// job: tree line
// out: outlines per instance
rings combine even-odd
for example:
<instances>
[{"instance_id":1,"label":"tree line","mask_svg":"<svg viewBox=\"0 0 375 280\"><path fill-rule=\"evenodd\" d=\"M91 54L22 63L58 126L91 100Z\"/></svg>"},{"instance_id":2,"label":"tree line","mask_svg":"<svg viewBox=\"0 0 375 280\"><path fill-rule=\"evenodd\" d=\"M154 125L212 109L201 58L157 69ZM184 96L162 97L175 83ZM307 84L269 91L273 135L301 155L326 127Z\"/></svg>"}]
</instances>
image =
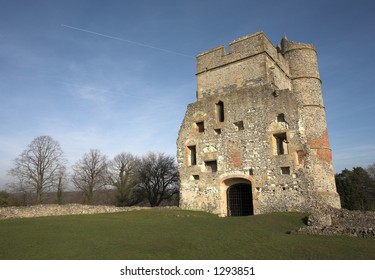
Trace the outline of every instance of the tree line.
<instances>
[{"instance_id":1,"label":"tree line","mask_svg":"<svg viewBox=\"0 0 375 280\"><path fill-rule=\"evenodd\" d=\"M337 191L339 193L342 207L351 210L360 210L364 211L369 210L375 210L375 162L366 169L361 167L355 167L351 170L345 169L340 173L336 174L335 176Z\"/></svg>"},{"instance_id":2,"label":"tree line","mask_svg":"<svg viewBox=\"0 0 375 280\"><path fill-rule=\"evenodd\" d=\"M151 207L158 206L165 200L179 193L179 178L176 161L173 157L160 152L151 152L141 157L135 156L130 153L123 152L110 159L99 150L91 149L80 158L72 167L71 172L67 172L67 162L59 143L50 136L38 136L27 147L14 161L14 167L7 173L15 179L8 187L15 192L26 194L32 192L35 196L35 204L42 204L43 196L46 192L56 191L56 202L61 204L63 191L69 183L83 194L86 204L92 204L95 191L109 187L116 191L116 201L118 206L130 206L135 205L146 200ZM6 195L3 191L2 197Z\"/></svg>"},{"instance_id":3,"label":"tree line","mask_svg":"<svg viewBox=\"0 0 375 280\"><path fill-rule=\"evenodd\" d=\"M56 202L61 204L63 191L70 182L74 188L82 193L87 204L92 204L95 191L109 186L116 191L116 201L118 206L132 206L146 200L151 207L160 205L164 201L179 193L179 177L176 163L174 157L158 152L151 152L141 157L134 156L130 153L121 153L110 159L98 150L92 149L83 155L72 167L72 174L67 173L67 163L59 143L49 136L38 136L27 147L14 161L14 167L7 173L15 179L9 186L11 190L26 195L32 192L35 196L35 204L41 204L44 192L56 191ZM337 191L339 193L342 207L351 210L375 210L375 163L366 168L355 167L351 170L346 169L335 175ZM0 206L6 206L9 193L0 191Z\"/></svg>"}]
</instances>

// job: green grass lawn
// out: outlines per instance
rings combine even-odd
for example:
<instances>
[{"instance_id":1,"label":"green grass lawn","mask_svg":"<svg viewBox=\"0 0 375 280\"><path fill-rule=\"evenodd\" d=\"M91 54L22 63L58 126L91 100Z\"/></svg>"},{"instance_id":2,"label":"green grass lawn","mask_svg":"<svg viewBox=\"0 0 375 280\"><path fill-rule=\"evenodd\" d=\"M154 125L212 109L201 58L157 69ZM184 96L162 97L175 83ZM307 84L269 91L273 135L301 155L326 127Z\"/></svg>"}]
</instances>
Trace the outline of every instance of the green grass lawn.
<instances>
[{"instance_id":1,"label":"green grass lawn","mask_svg":"<svg viewBox=\"0 0 375 280\"><path fill-rule=\"evenodd\" d=\"M375 259L375 240L346 237L314 236L286 234L287 232L302 226L306 215L299 213L277 213L253 216L220 218L214 215L202 212L165 209L153 209L137 211L108 214L32 218L4 220L0 221L0 259L17 260L40 259L113 259L144 259L148 260L159 259Z\"/></svg>"}]
</instances>

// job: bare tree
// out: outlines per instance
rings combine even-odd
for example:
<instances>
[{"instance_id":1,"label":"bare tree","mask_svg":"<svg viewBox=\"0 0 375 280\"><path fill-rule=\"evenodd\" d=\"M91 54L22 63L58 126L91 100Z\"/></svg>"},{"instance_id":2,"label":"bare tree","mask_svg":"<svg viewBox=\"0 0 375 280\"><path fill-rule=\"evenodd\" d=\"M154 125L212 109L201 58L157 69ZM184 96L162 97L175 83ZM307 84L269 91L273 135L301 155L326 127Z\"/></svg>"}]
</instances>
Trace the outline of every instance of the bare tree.
<instances>
[{"instance_id":1,"label":"bare tree","mask_svg":"<svg viewBox=\"0 0 375 280\"><path fill-rule=\"evenodd\" d=\"M116 197L118 206L131 206L136 204L140 202L141 200L135 188L138 182L136 175L136 168L139 163L139 159L131 154L127 153L121 153L114 157L114 159L110 162L109 167L109 178L110 184L116 188Z\"/></svg>"},{"instance_id":2,"label":"bare tree","mask_svg":"<svg viewBox=\"0 0 375 280\"><path fill-rule=\"evenodd\" d=\"M83 192L87 204L92 204L93 191L101 188L107 184L108 180L108 168L107 157L100 152L100 151L95 149L91 149L88 153L84 154L82 158L72 167L73 171L72 181L75 187Z\"/></svg>"},{"instance_id":3,"label":"bare tree","mask_svg":"<svg viewBox=\"0 0 375 280\"><path fill-rule=\"evenodd\" d=\"M160 205L162 201L170 198L178 192L179 180L179 176L175 159L171 156L168 156L163 153L155 153L151 152L141 158L140 163L137 169L137 176L140 182L138 185L138 189L149 202L152 207Z\"/></svg>"},{"instance_id":4,"label":"bare tree","mask_svg":"<svg viewBox=\"0 0 375 280\"><path fill-rule=\"evenodd\" d=\"M40 204L42 200L42 195L44 192L49 190L57 185L58 178L64 168L65 162L63 152L58 142L53 139L49 136L40 136L35 138L14 162L15 166L8 172L10 176L15 177L21 185L19 186L22 191L26 191L31 190L35 192L36 196L36 204Z\"/></svg>"},{"instance_id":5,"label":"bare tree","mask_svg":"<svg viewBox=\"0 0 375 280\"><path fill-rule=\"evenodd\" d=\"M15 203L16 205L21 206L26 206L31 202L33 201L32 196L33 190L32 190L30 185L29 185L24 182L23 176L21 176L20 172L17 172L15 168L14 168L9 171L7 173L16 179L14 181L7 184L8 190L12 193L17 194L18 198Z\"/></svg>"}]
</instances>

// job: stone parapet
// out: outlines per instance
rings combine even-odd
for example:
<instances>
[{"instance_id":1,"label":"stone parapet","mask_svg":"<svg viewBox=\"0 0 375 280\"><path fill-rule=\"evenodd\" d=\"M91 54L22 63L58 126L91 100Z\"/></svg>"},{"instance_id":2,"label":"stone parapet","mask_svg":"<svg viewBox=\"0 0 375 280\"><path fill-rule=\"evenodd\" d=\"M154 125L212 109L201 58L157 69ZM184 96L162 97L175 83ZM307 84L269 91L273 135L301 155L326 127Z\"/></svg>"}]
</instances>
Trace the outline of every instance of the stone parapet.
<instances>
[{"instance_id":1,"label":"stone parapet","mask_svg":"<svg viewBox=\"0 0 375 280\"><path fill-rule=\"evenodd\" d=\"M197 55L196 73L199 74L206 71L225 66L232 63L243 60L261 53L266 53L275 61L277 61L278 65L284 72L289 73L287 63L283 57L278 54L277 50L263 32L257 32L252 34L251 34L233 41L229 44L229 51L227 54L226 49L223 45Z\"/></svg>"}]
</instances>

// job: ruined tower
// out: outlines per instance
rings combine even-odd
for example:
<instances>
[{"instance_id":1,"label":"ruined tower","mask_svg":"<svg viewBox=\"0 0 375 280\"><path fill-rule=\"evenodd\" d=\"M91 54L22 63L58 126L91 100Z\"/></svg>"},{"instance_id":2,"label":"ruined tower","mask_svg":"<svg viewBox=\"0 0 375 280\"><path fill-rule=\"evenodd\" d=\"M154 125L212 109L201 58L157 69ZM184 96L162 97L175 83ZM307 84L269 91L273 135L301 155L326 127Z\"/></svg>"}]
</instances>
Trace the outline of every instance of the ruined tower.
<instances>
[{"instance_id":1,"label":"ruined tower","mask_svg":"<svg viewBox=\"0 0 375 280\"><path fill-rule=\"evenodd\" d=\"M340 202L335 185L331 150L329 144L316 52L313 45L288 41L285 36L276 48L261 31L231 42L228 54L224 45L198 55L196 68L197 86L197 102L189 104L177 140L177 155L181 182L180 203L181 208L208 211L223 216L249 215L277 211L311 211L317 207L327 205L339 208Z\"/></svg>"}]
</instances>

